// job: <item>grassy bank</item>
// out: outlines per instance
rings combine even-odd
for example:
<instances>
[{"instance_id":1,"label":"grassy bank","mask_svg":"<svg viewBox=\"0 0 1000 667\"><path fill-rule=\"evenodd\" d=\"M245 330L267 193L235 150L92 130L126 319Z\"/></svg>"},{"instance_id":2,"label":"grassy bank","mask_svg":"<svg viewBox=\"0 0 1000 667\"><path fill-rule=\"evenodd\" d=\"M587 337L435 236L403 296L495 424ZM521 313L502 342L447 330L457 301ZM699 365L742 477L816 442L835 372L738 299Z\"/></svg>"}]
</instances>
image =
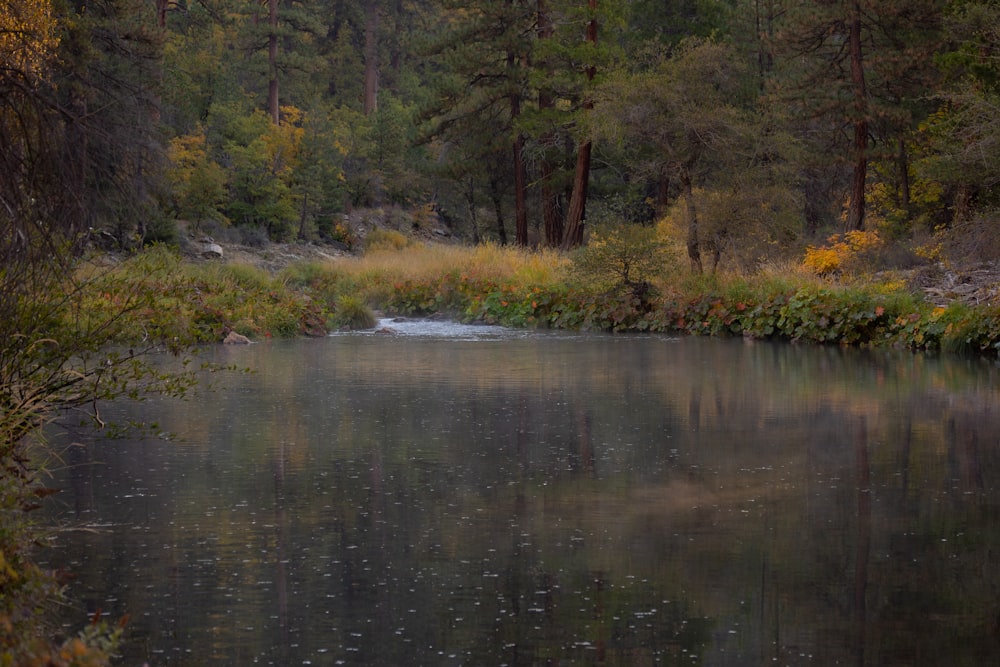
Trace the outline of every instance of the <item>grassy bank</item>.
<instances>
[{"instance_id":1,"label":"grassy bank","mask_svg":"<svg viewBox=\"0 0 1000 667\"><path fill-rule=\"evenodd\" d=\"M390 315L421 316L441 314L466 322L484 322L519 327L746 337L856 346L894 346L920 350L941 350L994 357L1000 350L1000 309L990 306L970 307L957 303L937 308L896 281L834 285L794 266L750 278L737 276L695 277L681 270L659 274L653 281L614 286L580 273L574 260L552 251L530 252L498 247L410 246L381 248L361 257L296 263L275 274L249 265L183 261L164 249L155 249L100 274L105 285L93 307L118 303L139 285L160 295L158 303L133 312L134 321L122 330L123 341L151 327L182 324L198 342L218 341L231 329L254 340L302 335L322 335L333 329L371 327L375 309Z\"/></svg>"}]
</instances>

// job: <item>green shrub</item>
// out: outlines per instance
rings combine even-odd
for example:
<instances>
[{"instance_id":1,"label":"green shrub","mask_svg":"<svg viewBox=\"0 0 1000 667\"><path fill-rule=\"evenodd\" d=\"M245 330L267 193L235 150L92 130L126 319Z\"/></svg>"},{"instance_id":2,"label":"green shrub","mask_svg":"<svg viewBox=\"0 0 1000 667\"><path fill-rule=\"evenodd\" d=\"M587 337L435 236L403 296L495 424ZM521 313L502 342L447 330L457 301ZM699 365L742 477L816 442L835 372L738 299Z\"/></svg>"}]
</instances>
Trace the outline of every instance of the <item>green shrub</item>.
<instances>
[{"instance_id":1,"label":"green shrub","mask_svg":"<svg viewBox=\"0 0 1000 667\"><path fill-rule=\"evenodd\" d=\"M334 314L330 321L331 328L358 330L374 328L377 322L374 312L361 300L354 296L342 296L338 301Z\"/></svg>"},{"instance_id":2,"label":"green shrub","mask_svg":"<svg viewBox=\"0 0 1000 667\"><path fill-rule=\"evenodd\" d=\"M218 266L219 277L224 280L230 280L242 289L268 292L274 285L274 281L270 274L265 270L250 264L242 263L228 263Z\"/></svg>"},{"instance_id":3,"label":"green shrub","mask_svg":"<svg viewBox=\"0 0 1000 667\"><path fill-rule=\"evenodd\" d=\"M983 356L994 358L1000 355L1000 307L993 306L989 307L983 306L975 309L950 307L941 314L940 320L947 323L941 337L941 349L945 351L972 356Z\"/></svg>"},{"instance_id":4,"label":"green shrub","mask_svg":"<svg viewBox=\"0 0 1000 667\"><path fill-rule=\"evenodd\" d=\"M293 287L321 288L337 282L337 272L330 263L318 261L305 261L292 264L283 269L278 275L278 281Z\"/></svg>"},{"instance_id":5,"label":"green shrub","mask_svg":"<svg viewBox=\"0 0 1000 667\"><path fill-rule=\"evenodd\" d=\"M594 231L588 244L576 252L573 257L572 274L583 286L602 291L632 292L637 294L647 289L653 281L664 274L670 263L665 243L658 238L654 228L631 224L607 225Z\"/></svg>"}]
</instances>

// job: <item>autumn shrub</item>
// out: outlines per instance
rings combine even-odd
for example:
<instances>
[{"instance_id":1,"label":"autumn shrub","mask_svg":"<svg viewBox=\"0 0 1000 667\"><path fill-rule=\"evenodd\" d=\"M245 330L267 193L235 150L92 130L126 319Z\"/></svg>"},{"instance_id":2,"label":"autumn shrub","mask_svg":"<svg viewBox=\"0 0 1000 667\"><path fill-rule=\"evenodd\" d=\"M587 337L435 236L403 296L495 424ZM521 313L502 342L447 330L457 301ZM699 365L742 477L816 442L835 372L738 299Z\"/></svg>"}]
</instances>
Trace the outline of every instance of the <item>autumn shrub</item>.
<instances>
[{"instance_id":1,"label":"autumn shrub","mask_svg":"<svg viewBox=\"0 0 1000 667\"><path fill-rule=\"evenodd\" d=\"M870 252L882 242L877 232L856 230L840 234L834 234L827 239L827 244L822 246L808 246L806 250L803 265L817 275L826 276L838 274L851 268L856 268L864 254Z\"/></svg>"},{"instance_id":2,"label":"autumn shrub","mask_svg":"<svg viewBox=\"0 0 1000 667\"><path fill-rule=\"evenodd\" d=\"M349 249L354 247L357 242L356 236L348 224L342 222L338 222L329 227L328 234L331 240L343 244Z\"/></svg>"},{"instance_id":3,"label":"autumn shrub","mask_svg":"<svg viewBox=\"0 0 1000 667\"><path fill-rule=\"evenodd\" d=\"M394 230L377 228L368 233L363 242L364 249L366 253L372 253L387 250L401 250L411 245L411 240L401 232Z\"/></svg>"}]
</instances>

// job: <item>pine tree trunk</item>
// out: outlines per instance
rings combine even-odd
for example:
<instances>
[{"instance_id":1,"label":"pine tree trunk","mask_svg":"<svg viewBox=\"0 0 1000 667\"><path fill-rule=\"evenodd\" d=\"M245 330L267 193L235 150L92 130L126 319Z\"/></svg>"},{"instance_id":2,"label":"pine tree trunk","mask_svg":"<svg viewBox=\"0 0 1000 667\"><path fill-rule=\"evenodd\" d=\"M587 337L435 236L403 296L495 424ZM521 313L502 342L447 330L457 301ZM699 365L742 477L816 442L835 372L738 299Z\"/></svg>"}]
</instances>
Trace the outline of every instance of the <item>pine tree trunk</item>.
<instances>
[{"instance_id":1,"label":"pine tree trunk","mask_svg":"<svg viewBox=\"0 0 1000 667\"><path fill-rule=\"evenodd\" d=\"M589 184L589 177L592 149L592 141L586 140L579 145L572 191L562 244L563 249L568 249L581 245L583 241L583 228L585 217L585 210ZM597 0L588 0L588 7L591 14L591 18L587 25L586 34L586 41L594 45L596 52L597 34L597 23L595 15L597 8ZM589 97L589 90L582 106L584 114L593 109L593 101ZM593 64L586 67L586 76L588 83L592 81L596 73L596 69Z\"/></svg>"},{"instance_id":2,"label":"pine tree trunk","mask_svg":"<svg viewBox=\"0 0 1000 667\"><path fill-rule=\"evenodd\" d=\"M854 0L851 6L849 34L849 43L851 66L851 77L854 96L854 107L853 172L847 223L847 230L860 230L864 228L865 208L865 189L867 174L868 133L867 110L867 96L861 38L861 10L859 0Z\"/></svg>"},{"instance_id":3,"label":"pine tree trunk","mask_svg":"<svg viewBox=\"0 0 1000 667\"><path fill-rule=\"evenodd\" d=\"M497 227L498 238L500 245L505 246L508 244L508 239L502 206L503 198L501 191L500 185L497 178L490 177L490 196L493 204Z\"/></svg>"},{"instance_id":4,"label":"pine tree trunk","mask_svg":"<svg viewBox=\"0 0 1000 667\"><path fill-rule=\"evenodd\" d=\"M685 200L688 219L688 232L686 244L692 273L702 274L703 270L700 248L698 217L693 195L693 191L690 174L686 167L681 167L679 178L683 196Z\"/></svg>"},{"instance_id":5,"label":"pine tree trunk","mask_svg":"<svg viewBox=\"0 0 1000 667\"><path fill-rule=\"evenodd\" d=\"M562 218L560 214L559 197L558 193L552 184L553 174L553 168L547 160L543 160L540 165L540 171L542 206L542 211L546 245L550 247L560 247L562 240Z\"/></svg>"},{"instance_id":6,"label":"pine tree trunk","mask_svg":"<svg viewBox=\"0 0 1000 667\"><path fill-rule=\"evenodd\" d=\"M670 187L670 174L664 169L660 174L656 182L655 209L655 214L657 218L663 217L667 212L670 201L669 197Z\"/></svg>"},{"instance_id":7,"label":"pine tree trunk","mask_svg":"<svg viewBox=\"0 0 1000 667\"><path fill-rule=\"evenodd\" d=\"M542 157L539 166L539 171L541 187L542 211L546 246L559 247L562 241L562 219L558 199L558 193L552 185L554 170L547 158ZM539 40L548 39L552 37L554 30L548 8L545 0L537 0L537 32ZM549 91L543 88L538 92L538 108L543 111L554 107L554 101ZM542 143L547 144L551 142L553 136L547 135L542 138Z\"/></svg>"},{"instance_id":8,"label":"pine tree trunk","mask_svg":"<svg viewBox=\"0 0 1000 667\"><path fill-rule=\"evenodd\" d=\"M589 174L592 150L592 144L589 140L580 145L578 152L571 197L566 222L563 232L562 249L569 249L581 245L583 241L583 234L586 202L589 184Z\"/></svg>"},{"instance_id":9,"label":"pine tree trunk","mask_svg":"<svg viewBox=\"0 0 1000 667\"><path fill-rule=\"evenodd\" d=\"M155 0L157 19L157 26L162 29L166 27L166 22L168 6L168 0Z\"/></svg>"},{"instance_id":10,"label":"pine tree trunk","mask_svg":"<svg viewBox=\"0 0 1000 667\"><path fill-rule=\"evenodd\" d=\"M515 232L516 242L518 246L526 247L529 243L528 238L527 201L526 193L527 189L527 179L523 156L523 146L524 140L522 135L518 134L514 143L515 197L515 220L516 228Z\"/></svg>"},{"instance_id":11,"label":"pine tree trunk","mask_svg":"<svg viewBox=\"0 0 1000 667\"><path fill-rule=\"evenodd\" d=\"M527 203L527 176L523 157L524 137L520 132L516 134L513 145L513 160L515 195L515 244L525 248L528 244ZM514 91L509 96L511 119L511 124L516 125L521 109L521 98L518 92ZM508 50L507 57L507 67L511 77L515 76L514 70L518 65L515 54Z\"/></svg>"}]
</instances>

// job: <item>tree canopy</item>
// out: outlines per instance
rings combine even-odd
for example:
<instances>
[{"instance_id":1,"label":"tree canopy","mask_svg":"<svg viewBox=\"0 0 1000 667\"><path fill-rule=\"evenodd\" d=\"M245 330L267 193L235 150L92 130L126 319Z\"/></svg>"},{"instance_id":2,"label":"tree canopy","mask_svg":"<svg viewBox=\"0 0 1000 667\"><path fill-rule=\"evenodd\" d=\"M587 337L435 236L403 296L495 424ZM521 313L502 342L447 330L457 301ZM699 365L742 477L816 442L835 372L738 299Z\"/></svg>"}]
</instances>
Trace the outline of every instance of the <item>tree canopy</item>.
<instances>
[{"instance_id":1,"label":"tree canopy","mask_svg":"<svg viewBox=\"0 0 1000 667\"><path fill-rule=\"evenodd\" d=\"M173 238L179 220L204 229L234 228L246 239L329 239L339 219L356 207L433 207L460 237L571 246L584 240L585 219L622 202L647 223L689 197L688 186L719 192L724 178L782 168L763 178L782 180L781 209L786 211L798 192L798 237L885 225L902 237L993 214L995 170L988 157L994 137L996 84L996 4L988 1L832 0L806 5L779 0L672 0L654 3L613 0L504 0L393 2L193 0L189 2L9 2L0 16L6 204L33 201L78 233L124 247ZM762 229L731 224L730 232L751 244Z\"/></svg>"}]
</instances>

